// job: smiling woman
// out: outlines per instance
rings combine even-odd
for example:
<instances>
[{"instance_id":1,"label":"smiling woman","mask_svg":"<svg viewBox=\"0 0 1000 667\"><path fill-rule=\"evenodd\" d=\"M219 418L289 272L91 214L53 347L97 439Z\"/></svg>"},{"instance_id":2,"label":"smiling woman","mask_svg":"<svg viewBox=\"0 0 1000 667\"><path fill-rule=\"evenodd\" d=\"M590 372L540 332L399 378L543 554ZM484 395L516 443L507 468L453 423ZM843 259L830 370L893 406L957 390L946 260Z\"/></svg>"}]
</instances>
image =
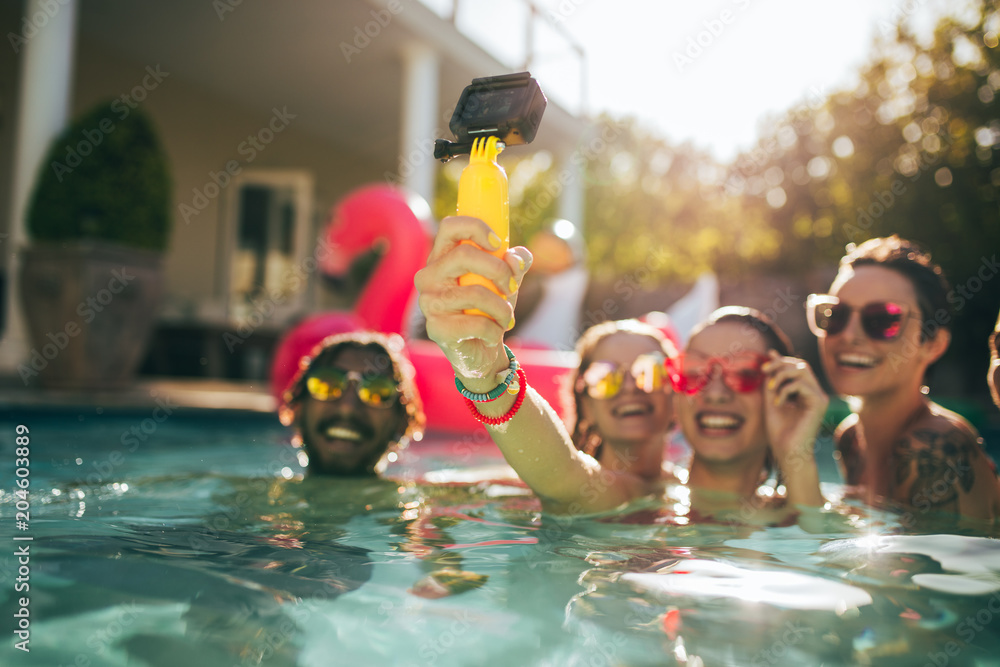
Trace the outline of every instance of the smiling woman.
<instances>
[{"instance_id":1,"label":"smiling woman","mask_svg":"<svg viewBox=\"0 0 1000 667\"><path fill-rule=\"evenodd\" d=\"M853 397L856 411L837 428L836 443L847 484L858 486L869 499L882 496L924 513L939 512L987 519L1000 517L1000 488L994 467L982 451L980 435L965 419L929 400L924 382L928 368L944 355L951 340L949 286L940 268L916 244L896 236L868 240L844 256L829 295L814 295L808 300L810 326L819 339L820 356L832 386L841 395Z\"/></svg>"},{"instance_id":2,"label":"smiling woman","mask_svg":"<svg viewBox=\"0 0 1000 667\"><path fill-rule=\"evenodd\" d=\"M814 452L815 441L828 401L807 363L792 356L791 344L783 332L765 316L749 308L727 307L718 310L693 332L674 382L679 393L675 402L680 426L693 451L688 483L692 488L727 494L740 500L754 499L776 463L790 504L816 506L823 504Z\"/></svg>"},{"instance_id":3,"label":"smiling woman","mask_svg":"<svg viewBox=\"0 0 1000 667\"><path fill-rule=\"evenodd\" d=\"M676 361L677 351L652 327L630 319L597 324L584 332L577 345L580 367L570 376L575 418L572 427L574 442L579 449L595 457L605 468L629 470L648 480L661 479L666 434L673 422L673 411L666 363Z\"/></svg>"}]
</instances>

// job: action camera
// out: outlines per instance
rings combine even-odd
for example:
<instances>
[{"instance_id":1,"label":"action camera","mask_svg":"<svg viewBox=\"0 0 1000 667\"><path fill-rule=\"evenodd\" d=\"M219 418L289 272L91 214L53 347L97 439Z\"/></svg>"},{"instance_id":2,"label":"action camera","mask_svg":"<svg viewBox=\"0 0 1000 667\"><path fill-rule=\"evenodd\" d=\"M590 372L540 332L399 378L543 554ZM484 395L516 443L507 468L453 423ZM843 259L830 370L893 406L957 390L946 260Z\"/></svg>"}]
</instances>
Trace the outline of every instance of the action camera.
<instances>
[{"instance_id":1,"label":"action camera","mask_svg":"<svg viewBox=\"0 0 1000 667\"><path fill-rule=\"evenodd\" d=\"M463 90L448 127L456 138L455 143L440 139L435 142L434 158L445 162L458 155L469 153L474 139L495 136L507 146L531 143L536 135L547 101L536 80L532 78L528 71L514 74L477 78Z\"/></svg>"}]
</instances>

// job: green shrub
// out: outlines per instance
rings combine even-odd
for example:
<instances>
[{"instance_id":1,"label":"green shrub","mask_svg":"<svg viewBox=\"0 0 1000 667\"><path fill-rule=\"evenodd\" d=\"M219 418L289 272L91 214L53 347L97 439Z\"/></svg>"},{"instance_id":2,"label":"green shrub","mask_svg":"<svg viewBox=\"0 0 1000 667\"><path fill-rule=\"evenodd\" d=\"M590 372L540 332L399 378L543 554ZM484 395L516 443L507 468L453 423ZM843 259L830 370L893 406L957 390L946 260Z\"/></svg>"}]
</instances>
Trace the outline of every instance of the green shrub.
<instances>
[{"instance_id":1,"label":"green shrub","mask_svg":"<svg viewBox=\"0 0 1000 667\"><path fill-rule=\"evenodd\" d=\"M162 251L166 248L171 217L171 184L166 156L150 119L144 112L108 102L97 106L69 125L53 143L42 166L28 209L27 229L35 242L60 244L70 241L103 241L133 247Z\"/></svg>"}]
</instances>

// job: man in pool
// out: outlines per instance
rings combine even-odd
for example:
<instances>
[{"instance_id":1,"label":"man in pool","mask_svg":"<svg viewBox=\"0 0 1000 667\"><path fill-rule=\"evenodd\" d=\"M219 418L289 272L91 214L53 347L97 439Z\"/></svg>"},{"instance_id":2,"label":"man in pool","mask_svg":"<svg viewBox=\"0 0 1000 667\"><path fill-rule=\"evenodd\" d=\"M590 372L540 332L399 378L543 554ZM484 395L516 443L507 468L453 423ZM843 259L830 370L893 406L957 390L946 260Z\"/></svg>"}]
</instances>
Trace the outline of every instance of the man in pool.
<instances>
[{"instance_id":1,"label":"man in pool","mask_svg":"<svg viewBox=\"0 0 1000 667\"><path fill-rule=\"evenodd\" d=\"M282 423L296 429L295 443L303 447L308 457L308 474L343 476L377 475L411 439L421 437L425 421L422 405L414 383L414 369L402 353L404 342L398 335L387 336L376 332L354 332L327 337L301 360L298 371L283 394L279 415Z\"/></svg>"},{"instance_id":2,"label":"man in pool","mask_svg":"<svg viewBox=\"0 0 1000 667\"><path fill-rule=\"evenodd\" d=\"M940 268L918 246L897 236L873 239L849 250L827 295L810 295L807 305L810 328L818 336L820 356L833 390L850 400L853 412L836 430L835 442L845 481L869 496L887 498L920 513L946 513L984 519L1000 518L1000 487L977 432L965 419L929 400L924 382L925 373L949 348L952 313L948 300L949 286Z\"/></svg>"}]
</instances>

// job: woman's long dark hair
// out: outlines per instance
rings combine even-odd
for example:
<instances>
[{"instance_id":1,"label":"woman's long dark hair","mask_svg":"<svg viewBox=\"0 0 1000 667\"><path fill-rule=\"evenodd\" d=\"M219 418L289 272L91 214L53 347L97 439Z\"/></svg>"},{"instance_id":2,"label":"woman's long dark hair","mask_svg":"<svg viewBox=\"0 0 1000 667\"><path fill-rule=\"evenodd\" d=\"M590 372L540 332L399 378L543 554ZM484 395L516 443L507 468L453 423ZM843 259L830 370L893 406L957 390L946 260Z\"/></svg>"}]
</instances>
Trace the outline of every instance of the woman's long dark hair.
<instances>
[{"instance_id":1,"label":"woman's long dark hair","mask_svg":"<svg viewBox=\"0 0 1000 667\"><path fill-rule=\"evenodd\" d=\"M696 326L689 336L693 337L702 330L712 325L722 323L735 323L751 328L763 337L768 349L773 349L783 356L794 356L793 344L789 338L770 317L753 308L738 306L726 306L717 309L704 321Z\"/></svg>"}]
</instances>

